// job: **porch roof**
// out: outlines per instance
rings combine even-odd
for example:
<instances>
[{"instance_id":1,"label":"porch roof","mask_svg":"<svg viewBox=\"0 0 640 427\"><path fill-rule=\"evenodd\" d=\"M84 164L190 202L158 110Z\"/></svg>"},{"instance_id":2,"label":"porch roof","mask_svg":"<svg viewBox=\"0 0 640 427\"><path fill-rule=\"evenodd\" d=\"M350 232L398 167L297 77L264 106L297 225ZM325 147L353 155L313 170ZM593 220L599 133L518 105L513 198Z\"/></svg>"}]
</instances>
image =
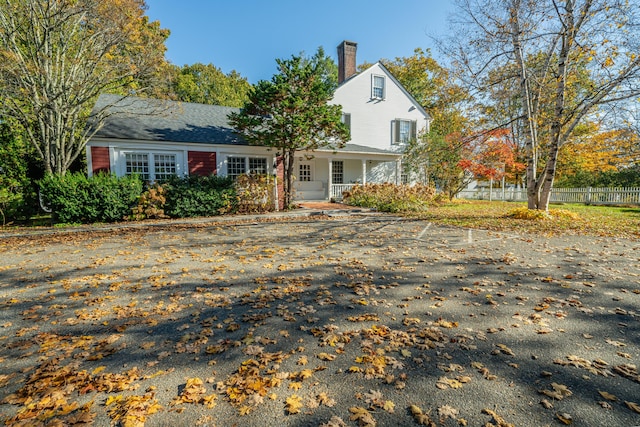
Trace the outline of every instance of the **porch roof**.
<instances>
[{"instance_id":1,"label":"porch roof","mask_svg":"<svg viewBox=\"0 0 640 427\"><path fill-rule=\"evenodd\" d=\"M329 153L344 154L364 154L383 155L388 156L401 157L403 153L394 151L381 149L355 144L350 144L348 143L342 148L337 149L319 148L314 151L319 152Z\"/></svg>"}]
</instances>

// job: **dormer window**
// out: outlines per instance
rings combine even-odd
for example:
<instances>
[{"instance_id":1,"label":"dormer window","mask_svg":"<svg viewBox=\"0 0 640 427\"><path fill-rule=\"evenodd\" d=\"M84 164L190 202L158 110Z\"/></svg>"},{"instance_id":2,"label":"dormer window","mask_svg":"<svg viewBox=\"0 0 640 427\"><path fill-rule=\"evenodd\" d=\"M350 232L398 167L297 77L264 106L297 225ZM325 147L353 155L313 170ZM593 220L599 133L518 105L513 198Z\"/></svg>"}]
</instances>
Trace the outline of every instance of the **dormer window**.
<instances>
[{"instance_id":1,"label":"dormer window","mask_svg":"<svg viewBox=\"0 0 640 427\"><path fill-rule=\"evenodd\" d=\"M372 99L379 99L381 100L385 98L385 77L377 75L372 75L372 86L371 95Z\"/></svg>"}]
</instances>

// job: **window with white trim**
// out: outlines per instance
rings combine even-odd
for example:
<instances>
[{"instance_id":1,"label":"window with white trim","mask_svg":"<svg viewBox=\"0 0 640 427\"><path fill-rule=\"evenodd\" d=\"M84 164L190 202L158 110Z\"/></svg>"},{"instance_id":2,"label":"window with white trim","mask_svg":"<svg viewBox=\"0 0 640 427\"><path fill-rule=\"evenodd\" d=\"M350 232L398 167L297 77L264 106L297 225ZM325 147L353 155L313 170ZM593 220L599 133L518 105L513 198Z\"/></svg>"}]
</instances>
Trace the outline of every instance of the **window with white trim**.
<instances>
[{"instance_id":1,"label":"window with white trim","mask_svg":"<svg viewBox=\"0 0 640 427\"><path fill-rule=\"evenodd\" d=\"M165 180L172 176L177 175L176 164L176 154L154 154L154 166L155 180Z\"/></svg>"},{"instance_id":2,"label":"window with white trim","mask_svg":"<svg viewBox=\"0 0 640 427\"><path fill-rule=\"evenodd\" d=\"M310 163L300 163L299 166L299 173L298 180L302 182L310 182L313 180L312 173L312 168Z\"/></svg>"},{"instance_id":3,"label":"window with white trim","mask_svg":"<svg viewBox=\"0 0 640 427\"><path fill-rule=\"evenodd\" d=\"M403 184L408 184L409 182L409 175L404 163L401 164L400 183Z\"/></svg>"},{"instance_id":4,"label":"window with white trim","mask_svg":"<svg viewBox=\"0 0 640 427\"><path fill-rule=\"evenodd\" d=\"M397 119L393 121L393 144L401 144L409 142L411 140L416 138L416 121L409 120L403 119Z\"/></svg>"},{"instance_id":5,"label":"window with white trim","mask_svg":"<svg viewBox=\"0 0 640 427\"><path fill-rule=\"evenodd\" d=\"M150 179L149 168L149 155L145 153L125 153L125 162L126 166L125 173L127 175L139 175L144 181L148 181Z\"/></svg>"},{"instance_id":6,"label":"window with white trim","mask_svg":"<svg viewBox=\"0 0 640 427\"><path fill-rule=\"evenodd\" d=\"M342 161L332 161L332 183L337 184L343 184L344 182L344 162Z\"/></svg>"},{"instance_id":7,"label":"window with white trim","mask_svg":"<svg viewBox=\"0 0 640 427\"><path fill-rule=\"evenodd\" d=\"M267 158L261 157L228 156L227 159L227 176L236 179L241 175L246 173L267 174Z\"/></svg>"},{"instance_id":8,"label":"window with white trim","mask_svg":"<svg viewBox=\"0 0 640 427\"><path fill-rule=\"evenodd\" d=\"M129 152L120 152L120 156L124 159L124 164L119 171L125 175L138 175L142 180L151 182L165 180L180 173L182 157L182 153L176 152L140 152L133 151Z\"/></svg>"},{"instance_id":9,"label":"window with white trim","mask_svg":"<svg viewBox=\"0 0 640 427\"><path fill-rule=\"evenodd\" d=\"M385 99L385 77L377 75L372 75L372 83L371 98L376 99Z\"/></svg>"},{"instance_id":10,"label":"window with white trim","mask_svg":"<svg viewBox=\"0 0 640 427\"><path fill-rule=\"evenodd\" d=\"M250 158L248 159L249 163L249 171L250 173L261 174L266 174L267 172L267 159L265 158Z\"/></svg>"}]
</instances>

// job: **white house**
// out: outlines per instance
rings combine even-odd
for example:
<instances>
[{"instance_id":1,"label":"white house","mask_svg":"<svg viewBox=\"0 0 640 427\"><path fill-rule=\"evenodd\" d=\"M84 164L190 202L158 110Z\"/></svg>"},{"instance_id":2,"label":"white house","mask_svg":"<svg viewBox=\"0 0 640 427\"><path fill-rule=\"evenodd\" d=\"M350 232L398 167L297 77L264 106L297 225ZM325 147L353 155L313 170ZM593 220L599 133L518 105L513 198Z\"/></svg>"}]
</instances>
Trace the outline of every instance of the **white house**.
<instances>
[{"instance_id":1,"label":"white house","mask_svg":"<svg viewBox=\"0 0 640 427\"><path fill-rule=\"evenodd\" d=\"M93 112L105 111L109 113L104 125L88 142L86 150L89 175L104 170L120 176L136 173L150 180L157 180L173 174L184 175L188 174L237 176L248 172L275 173L275 153L270 148L248 144L235 134L226 117L235 108L110 95L101 95ZM429 127L430 117L424 110L380 62L360 73L356 73L356 43L345 41L338 46L339 85L331 102L343 106L343 119L351 128L351 139L344 148L337 150L320 149L312 152L300 152L295 164L297 200L323 200L341 197L342 191L357 183L378 182L400 182L402 152L406 142L420 131Z\"/></svg>"},{"instance_id":2,"label":"white house","mask_svg":"<svg viewBox=\"0 0 640 427\"><path fill-rule=\"evenodd\" d=\"M347 189L355 183L380 182L401 182L403 177L401 163L402 153L408 140L416 137L419 132L428 130L431 118L419 103L411 96L382 63L378 62L360 73L356 73L356 55L357 43L344 41L338 47L339 86L336 90L331 103L342 105L343 119L350 127L351 139L343 149L335 151L317 150L310 157L299 156L295 167L297 172L296 191L297 198L308 200L313 199L338 198Z\"/></svg>"}]
</instances>

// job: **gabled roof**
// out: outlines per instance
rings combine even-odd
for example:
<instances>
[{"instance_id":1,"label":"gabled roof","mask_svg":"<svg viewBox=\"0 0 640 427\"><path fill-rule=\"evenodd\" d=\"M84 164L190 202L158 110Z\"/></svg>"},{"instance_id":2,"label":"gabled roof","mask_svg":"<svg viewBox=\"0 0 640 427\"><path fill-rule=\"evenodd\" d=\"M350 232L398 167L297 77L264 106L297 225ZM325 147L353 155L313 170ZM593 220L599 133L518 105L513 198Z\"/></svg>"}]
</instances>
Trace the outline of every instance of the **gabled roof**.
<instances>
[{"instance_id":1,"label":"gabled roof","mask_svg":"<svg viewBox=\"0 0 640 427\"><path fill-rule=\"evenodd\" d=\"M350 77L341 83L336 90L348 84L352 81L364 75L366 71L367 71L376 66L379 66L383 71L407 97L415 106L428 120L432 119L428 112L421 105L406 89L395 77L382 62L379 61L369 67L365 70Z\"/></svg>"},{"instance_id":2,"label":"gabled roof","mask_svg":"<svg viewBox=\"0 0 640 427\"><path fill-rule=\"evenodd\" d=\"M171 101L115 95L103 94L99 98L92 112L92 117L96 117L103 109L107 114L104 125L95 135L94 138L108 138L150 141L248 145L241 137L234 133L234 129L229 123L227 117L229 113L239 111L239 108Z\"/></svg>"}]
</instances>

